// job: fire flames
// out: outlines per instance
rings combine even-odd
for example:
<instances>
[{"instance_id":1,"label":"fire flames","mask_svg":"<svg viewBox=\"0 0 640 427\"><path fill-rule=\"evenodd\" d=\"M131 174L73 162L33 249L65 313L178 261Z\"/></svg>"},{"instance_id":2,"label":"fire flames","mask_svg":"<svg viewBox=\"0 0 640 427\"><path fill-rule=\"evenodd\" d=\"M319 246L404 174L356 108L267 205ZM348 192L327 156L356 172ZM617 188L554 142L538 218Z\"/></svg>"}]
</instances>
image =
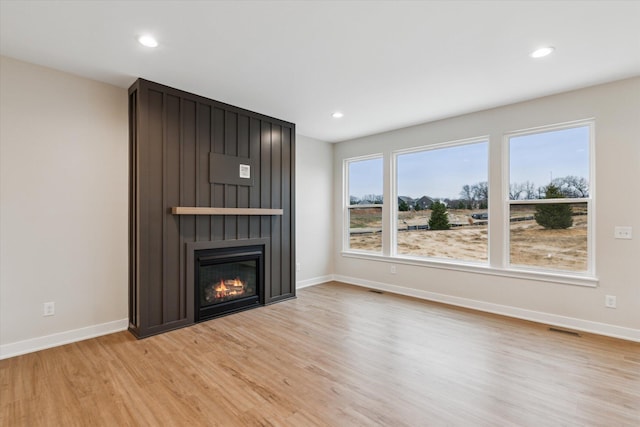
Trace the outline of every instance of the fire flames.
<instances>
[{"instance_id":1,"label":"fire flames","mask_svg":"<svg viewBox=\"0 0 640 427\"><path fill-rule=\"evenodd\" d=\"M233 297L242 295L245 291L245 286L243 282L237 277L234 279L222 279L215 285L213 289L215 293L215 297L218 299L222 298Z\"/></svg>"}]
</instances>

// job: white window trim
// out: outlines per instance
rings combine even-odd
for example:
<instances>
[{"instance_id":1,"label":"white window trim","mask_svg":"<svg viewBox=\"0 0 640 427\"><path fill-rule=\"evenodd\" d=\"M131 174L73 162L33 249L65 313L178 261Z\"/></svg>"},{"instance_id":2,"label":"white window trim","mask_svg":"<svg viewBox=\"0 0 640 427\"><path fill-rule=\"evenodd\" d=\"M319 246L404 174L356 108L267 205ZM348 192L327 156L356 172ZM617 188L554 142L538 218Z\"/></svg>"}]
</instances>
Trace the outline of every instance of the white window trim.
<instances>
[{"instance_id":1,"label":"white window trim","mask_svg":"<svg viewBox=\"0 0 640 427\"><path fill-rule=\"evenodd\" d=\"M382 254L370 252L344 251L340 255L346 258L350 258L382 262L399 265L407 265L440 269L518 279L524 279L541 282L559 284L587 287L598 287L599 278L580 274L564 274L564 272L557 272L550 270L519 270L495 267L483 264L474 264L456 260L450 261L442 259L430 258L416 258L401 256L386 256ZM473 281L469 281L470 285L473 286Z\"/></svg>"},{"instance_id":2,"label":"white window trim","mask_svg":"<svg viewBox=\"0 0 640 427\"><path fill-rule=\"evenodd\" d=\"M599 281L595 269L595 196L596 192L595 165L595 118L579 120L518 130L502 134L501 161L501 180L503 185L494 185L491 177L492 139L490 135L397 150L390 153L376 153L368 155L343 159L343 222L342 227L343 243L341 256L349 258L481 274L518 279L523 279L554 284L561 284L585 287L598 287ZM552 203L565 200L574 203L588 203L589 214L588 223L588 264L590 271L584 273L559 270L514 267L508 266L509 250L509 221L503 221L502 227L504 239L500 248L502 255L499 259L492 259L492 235L491 226L496 224L496 215L490 215L488 227L488 263L475 263L467 261L397 255L397 231L394 226L389 227L397 217L397 203L393 203L388 210L384 206L397 198L397 155L470 143L488 141L488 157L490 196L497 191L503 193L498 196L502 206L494 206L491 210L495 212L503 211L503 219L509 218L509 209L511 204L531 204L530 200L509 200L509 138L516 136L590 125L589 140L589 184L590 188L588 202L583 199L554 199L548 202L543 202L540 198L538 203ZM350 206L348 191L348 162L382 158L384 167L390 167L389 182L383 182L383 205L372 205L382 208L382 229L383 252L362 251L349 248L348 210ZM387 236L391 236L391 251L386 255L384 242ZM387 198L386 189L391 193Z\"/></svg>"},{"instance_id":3,"label":"white window trim","mask_svg":"<svg viewBox=\"0 0 640 427\"><path fill-rule=\"evenodd\" d=\"M373 154L348 158L343 160L343 171L342 175L343 179L342 224L342 246L343 252L366 255L371 254L382 254L382 250L378 252L353 249L350 248L350 209L359 208L365 208L377 207L381 208L382 222L382 226L381 237L384 237L385 230L384 205L386 201L384 194L384 157L383 153L375 153ZM349 191L349 167L350 163L369 160L381 159L383 163L383 180L382 184L383 194L383 204L351 205Z\"/></svg>"},{"instance_id":4,"label":"white window trim","mask_svg":"<svg viewBox=\"0 0 640 427\"><path fill-rule=\"evenodd\" d=\"M502 157L502 172L503 182L502 191L504 226L503 254L501 267L505 270L521 273L538 275L542 274L556 276L560 278L567 277L581 278L589 283L597 283L595 260L595 147L595 122L593 118L579 120L548 125L508 132L503 135ZM510 139L514 137L568 129L587 126L589 130L589 197L585 198L533 199L529 200L509 200L510 180ZM510 221L505 220L510 217L510 206L515 205L525 205L546 204L548 203L586 203L588 212L587 225L587 270L583 272L573 272L566 270L557 270L538 268L533 266L511 265L510 260Z\"/></svg>"}]
</instances>

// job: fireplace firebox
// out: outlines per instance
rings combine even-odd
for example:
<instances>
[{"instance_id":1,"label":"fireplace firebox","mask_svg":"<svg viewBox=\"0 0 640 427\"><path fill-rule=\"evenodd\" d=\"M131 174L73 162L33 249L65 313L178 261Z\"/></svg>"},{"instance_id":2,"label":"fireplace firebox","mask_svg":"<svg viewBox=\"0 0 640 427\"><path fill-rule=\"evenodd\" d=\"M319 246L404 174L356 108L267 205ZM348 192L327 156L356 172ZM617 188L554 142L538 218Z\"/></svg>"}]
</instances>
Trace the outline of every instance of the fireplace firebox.
<instances>
[{"instance_id":1,"label":"fireplace firebox","mask_svg":"<svg viewBox=\"0 0 640 427\"><path fill-rule=\"evenodd\" d=\"M199 322L227 314L264 305L264 247L261 245L249 246L196 250L194 255L195 265L194 278L195 290L195 321Z\"/></svg>"}]
</instances>

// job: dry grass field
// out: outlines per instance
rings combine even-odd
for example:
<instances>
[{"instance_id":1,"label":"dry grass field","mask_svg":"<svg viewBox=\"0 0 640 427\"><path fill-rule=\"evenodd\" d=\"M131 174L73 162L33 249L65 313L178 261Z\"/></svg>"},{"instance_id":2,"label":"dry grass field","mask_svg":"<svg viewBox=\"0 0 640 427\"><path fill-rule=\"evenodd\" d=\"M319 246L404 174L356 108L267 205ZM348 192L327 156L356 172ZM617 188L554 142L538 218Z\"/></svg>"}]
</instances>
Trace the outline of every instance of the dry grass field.
<instances>
[{"instance_id":1,"label":"dry grass field","mask_svg":"<svg viewBox=\"0 0 640 427\"><path fill-rule=\"evenodd\" d=\"M412 230L413 226L425 226L428 222L430 211L414 212L401 212L398 223L398 254L460 260L475 262L486 262L488 258L487 243L488 229L484 221L472 220L470 210L449 210L450 223L461 225L448 230ZM514 222L510 226L510 260L511 264L569 271L585 271L587 267L587 215L573 216L574 226L563 230L547 230L540 226L532 219ZM378 215L371 215L372 221L366 222L366 215L360 215L358 224L352 224L352 232L350 240L351 249L373 251L380 251L382 247L380 230L382 222ZM516 214L521 217L533 217L533 207L526 210L519 210Z\"/></svg>"}]
</instances>

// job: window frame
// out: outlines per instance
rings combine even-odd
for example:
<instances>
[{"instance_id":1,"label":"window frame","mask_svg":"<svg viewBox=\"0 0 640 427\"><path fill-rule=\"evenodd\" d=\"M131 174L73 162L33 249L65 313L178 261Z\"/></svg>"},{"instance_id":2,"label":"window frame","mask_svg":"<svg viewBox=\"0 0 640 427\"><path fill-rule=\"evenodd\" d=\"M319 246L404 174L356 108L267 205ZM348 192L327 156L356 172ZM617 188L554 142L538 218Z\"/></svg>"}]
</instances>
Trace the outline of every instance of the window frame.
<instances>
[{"instance_id":1,"label":"window frame","mask_svg":"<svg viewBox=\"0 0 640 427\"><path fill-rule=\"evenodd\" d=\"M405 254L398 254L397 240L398 236L397 224L399 219L398 198L398 157L403 155L463 146L468 145L482 143L486 143L487 149L487 174L486 181L489 188L488 192L491 193L490 186L491 144L489 135L479 136L414 147L392 151L391 156L392 173L391 192L391 198L394 202L391 207L391 222L393 226L391 229L391 257L402 259L437 263L441 263L465 266L478 266L485 267L491 265L490 252L491 241L490 220L487 224L487 261L474 261L451 258L441 258L417 255ZM487 210L489 210L490 203L488 197L487 202Z\"/></svg>"},{"instance_id":2,"label":"window frame","mask_svg":"<svg viewBox=\"0 0 640 427\"><path fill-rule=\"evenodd\" d=\"M502 267L508 271L536 274L552 275L560 277L576 277L596 280L595 255L595 195L596 191L595 170L595 122L593 118L585 119L518 130L504 133L502 150L503 156L502 168L503 184L502 192L503 208L503 232L504 238L502 250L503 252ZM513 200L509 199L510 189L510 167L511 163L510 142L511 138L577 128L588 127L588 150L589 158L588 162L589 172L588 176L589 188L589 196L580 198L535 199ZM540 267L515 264L511 264L510 259L511 249L510 216L511 206L518 205L565 204L587 203L587 271L576 271L544 268Z\"/></svg>"},{"instance_id":3,"label":"window frame","mask_svg":"<svg viewBox=\"0 0 640 427\"><path fill-rule=\"evenodd\" d=\"M529 280L544 283L596 288L600 279L596 276L595 253L596 220L595 117L577 120L510 131L501 130L487 135L393 150L377 151L371 154L343 158L341 206L343 210L341 233L343 238L341 256L361 260L368 260L395 265L403 265L432 268L514 279ZM567 199L569 203L587 203L588 215L587 272L551 269L538 269L525 266L509 266L509 213L511 202L530 204L531 200L509 201L509 138L515 136L576 127L589 126L589 200L585 202L583 198ZM396 155L482 141L488 141L488 182L489 188L488 263L476 263L454 259L419 257L397 254L397 231L392 220L397 220L397 202L389 203L397 200L397 190ZM348 166L350 162L381 157L383 172L382 184L383 194L383 204L372 206L381 208L382 222L382 252L374 252L349 248L349 209L359 205L350 205L349 193ZM552 203L563 199L552 199Z\"/></svg>"},{"instance_id":4,"label":"window frame","mask_svg":"<svg viewBox=\"0 0 640 427\"><path fill-rule=\"evenodd\" d=\"M384 204L386 199L384 193L384 160L385 158L383 153L375 153L373 154L347 158L343 160L343 199L342 203L343 209L343 221L342 234L343 238L342 247L343 252L358 254L364 254L374 256L382 256L384 252L385 219ZM350 178L349 167L351 163L370 160L379 159L382 161L382 180L381 184L383 201L383 204L352 205L349 192L349 186ZM350 241L350 210L357 208L380 208L382 221L381 234L381 241L382 243L380 251L373 251L351 248Z\"/></svg>"}]
</instances>

